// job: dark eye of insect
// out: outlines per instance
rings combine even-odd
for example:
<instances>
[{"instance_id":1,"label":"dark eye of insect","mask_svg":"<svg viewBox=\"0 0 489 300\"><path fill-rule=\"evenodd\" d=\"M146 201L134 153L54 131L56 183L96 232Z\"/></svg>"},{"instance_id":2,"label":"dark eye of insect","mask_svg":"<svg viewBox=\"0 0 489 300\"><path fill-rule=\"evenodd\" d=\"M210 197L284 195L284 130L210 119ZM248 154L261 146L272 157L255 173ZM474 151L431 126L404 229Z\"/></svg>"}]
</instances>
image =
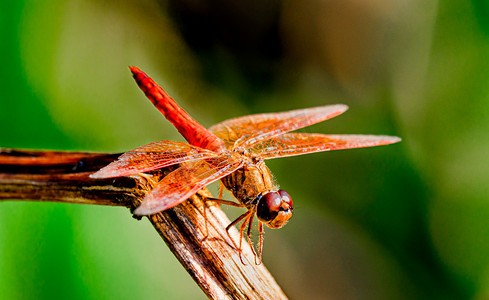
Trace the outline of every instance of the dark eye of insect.
<instances>
[{"instance_id":1,"label":"dark eye of insect","mask_svg":"<svg viewBox=\"0 0 489 300\"><path fill-rule=\"evenodd\" d=\"M283 202L287 203L289 205L290 209L293 209L293 202L291 197L287 192L283 190L279 190L278 193L281 197Z\"/></svg>"},{"instance_id":2,"label":"dark eye of insect","mask_svg":"<svg viewBox=\"0 0 489 300\"><path fill-rule=\"evenodd\" d=\"M257 218L264 222L268 222L274 219L277 215L279 211L282 202L280 194L277 192L270 192L266 194L259 200L257 208Z\"/></svg>"}]
</instances>

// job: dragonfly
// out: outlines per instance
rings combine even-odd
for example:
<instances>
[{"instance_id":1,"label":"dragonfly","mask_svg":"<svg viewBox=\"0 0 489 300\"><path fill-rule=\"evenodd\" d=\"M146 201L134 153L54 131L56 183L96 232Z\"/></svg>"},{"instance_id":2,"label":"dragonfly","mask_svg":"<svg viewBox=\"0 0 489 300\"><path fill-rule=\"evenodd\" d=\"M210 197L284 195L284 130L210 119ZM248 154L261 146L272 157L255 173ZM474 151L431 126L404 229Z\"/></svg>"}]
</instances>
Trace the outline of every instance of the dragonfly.
<instances>
[{"instance_id":1,"label":"dragonfly","mask_svg":"<svg viewBox=\"0 0 489 300\"><path fill-rule=\"evenodd\" d=\"M243 116L227 120L212 126L207 129L191 117L151 78L137 67L132 66L130 70L137 84L151 102L176 128L188 143L166 140L153 142L125 153L116 160L91 175L92 178L107 178L127 176L148 172L178 164L176 169L163 178L147 195L133 213L138 216L151 215L173 207L181 203L206 186L221 179L219 198L210 198L220 203L245 208L245 212L227 226L226 231L235 248L241 254L244 231L248 228L246 235L256 262L257 255L251 243L251 229L255 215L258 220L259 246L258 256L261 263L263 243L263 224L275 229L283 227L293 215L293 200L287 192L279 188L265 162L270 159L334 150L358 148L391 144L401 141L399 137L378 135L337 135L291 132L301 128L330 119L343 113L349 108L343 104L328 105L276 113L266 113ZM229 229L241 221L239 247L235 243L229 233ZM222 200L223 187L227 188L239 202Z\"/></svg>"}]
</instances>

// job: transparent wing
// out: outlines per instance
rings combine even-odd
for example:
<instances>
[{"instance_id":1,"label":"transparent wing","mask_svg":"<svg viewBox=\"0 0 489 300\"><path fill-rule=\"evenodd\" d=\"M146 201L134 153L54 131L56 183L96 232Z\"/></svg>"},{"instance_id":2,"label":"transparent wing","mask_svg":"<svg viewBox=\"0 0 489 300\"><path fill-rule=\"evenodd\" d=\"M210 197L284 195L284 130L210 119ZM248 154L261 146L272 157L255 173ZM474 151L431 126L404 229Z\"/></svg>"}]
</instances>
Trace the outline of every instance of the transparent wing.
<instances>
[{"instance_id":1,"label":"transparent wing","mask_svg":"<svg viewBox=\"0 0 489 300\"><path fill-rule=\"evenodd\" d=\"M154 189L144 198L142 204L133 213L137 215L149 215L175 206L183 202L202 188L211 183L233 172L242 166L242 161L235 160L230 157L215 157L205 161L203 160L195 161L184 164L179 168L172 172L162 179Z\"/></svg>"},{"instance_id":2,"label":"transparent wing","mask_svg":"<svg viewBox=\"0 0 489 300\"><path fill-rule=\"evenodd\" d=\"M250 150L264 159L270 159L280 157L293 156L317 152L334 150L358 148L368 147L391 144L401 141L400 138L391 136L369 135L331 135L302 133L287 133L267 140L257 144Z\"/></svg>"},{"instance_id":3,"label":"transparent wing","mask_svg":"<svg viewBox=\"0 0 489 300\"><path fill-rule=\"evenodd\" d=\"M137 148L127 152L122 155L115 161L95 173L90 175L91 178L105 178L126 176L154 170L172 165L190 161L214 157L220 154L208 150L193 146L187 143L172 141L158 141Z\"/></svg>"},{"instance_id":4,"label":"transparent wing","mask_svg":"<svg viewBox=\"0 0 489 300\"><path fill-rule=\"evenodd\" d=\"M224 141L228 149L240 147L248 148L255 144L275 136L311 125L334 117L342 113L348 109L347 105L340 104L332 105L303 109L294 110L280 113L270 113L251 115L227 120L212 126L209 130Z\"/></svg>"}]
</instances>

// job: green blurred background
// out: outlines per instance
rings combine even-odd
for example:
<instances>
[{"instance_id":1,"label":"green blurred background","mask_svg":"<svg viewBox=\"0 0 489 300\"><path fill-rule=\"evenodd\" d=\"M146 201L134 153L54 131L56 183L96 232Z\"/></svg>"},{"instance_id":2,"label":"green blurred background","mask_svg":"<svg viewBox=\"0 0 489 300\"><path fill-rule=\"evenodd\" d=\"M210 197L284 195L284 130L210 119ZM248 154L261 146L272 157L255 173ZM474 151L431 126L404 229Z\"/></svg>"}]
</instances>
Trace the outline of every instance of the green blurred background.
<instances>
[{"instance_id":1,"label":"green blurred background","mask_svg":"<svg viewBox=\"0 0 489 300\"><path fill-rule=\"evenodd\" d=\"M162 139L183 140L142 94L131 78L127 66L138 65L162 85L187 111L205 126L236 116L337 103L347 103L351 108L345 115L309 128L305 132L382 134L399 135L404 142L392 146L335 152L272 160L268 164L280 184L295 200L295 216L284 229L265 231L264 261L286 293L293 299L489 299L489 7L488 1L386 1L224 1L151 1L8 1L0 1L1 62L0 147L123 152L149 142ZM0 204L0 299L194 299L205 298L146 220L136 222L126 209L120 208L13 201ZM228 210L231 217L239 212Z\"/></svg>"}]
</instances>

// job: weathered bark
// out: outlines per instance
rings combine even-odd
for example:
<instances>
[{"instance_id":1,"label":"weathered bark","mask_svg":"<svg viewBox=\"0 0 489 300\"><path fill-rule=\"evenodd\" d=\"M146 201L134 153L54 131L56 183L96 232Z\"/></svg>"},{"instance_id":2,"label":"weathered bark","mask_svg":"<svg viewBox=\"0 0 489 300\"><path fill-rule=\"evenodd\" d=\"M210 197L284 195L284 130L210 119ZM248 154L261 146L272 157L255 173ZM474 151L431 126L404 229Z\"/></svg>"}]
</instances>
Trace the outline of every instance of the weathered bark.
<instances>
[{"instance_id":1,"label":"weathered bark","mask_svg":"<svg viewBox=\"0 0 489 300\"><path fill-rule=\"evenodd\" d=\"M212 197L207 190L203 189L183 203L175 207L148 217L156 230L177 258L210 299L286 299L285 295L265 267L254 263L254 256L243 239L243 259L247 265L242 264L238 252L233 246L226 233L225 228L230 222L220 208L211 201L202 201L207 197ZM113 154L69 152L15 150L0 149L0 200L23 200L123 206L134 209L157 182L171 170L167 169L149 174L110 179L90 179L88 175L104 166L118 156ZM233 228L230 233L237 244L239 237L238 232ZM206 233L206 218L208 229Z\"/></svg>"}]
</instances>

